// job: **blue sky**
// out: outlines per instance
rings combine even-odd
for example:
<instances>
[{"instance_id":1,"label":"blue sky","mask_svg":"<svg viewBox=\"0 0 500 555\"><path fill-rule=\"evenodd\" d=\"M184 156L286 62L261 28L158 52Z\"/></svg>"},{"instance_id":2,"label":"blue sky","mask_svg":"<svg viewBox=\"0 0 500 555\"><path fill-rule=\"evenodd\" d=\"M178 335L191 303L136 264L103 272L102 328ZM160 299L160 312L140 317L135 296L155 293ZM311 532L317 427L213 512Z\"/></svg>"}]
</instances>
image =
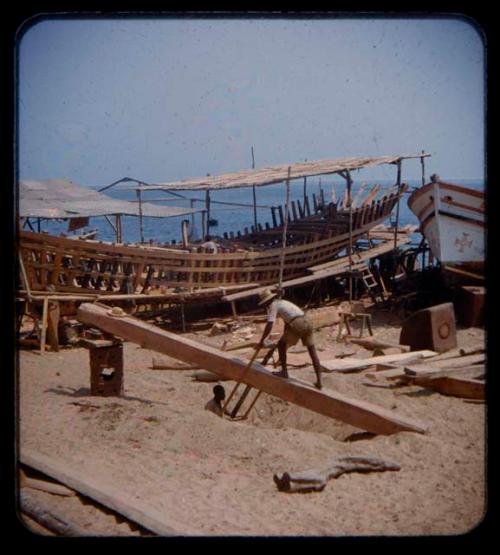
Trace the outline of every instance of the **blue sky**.
<instances>
[{"instance_id":1,"label":"blue sky","mask_svg":"<svg viewBox=\"0 0 500 555\"><path fill-rule=\"evenodd\" d=\"M299 161L354 156L417 153L424 150L433 154L426 164L428 174L435 172L443 178L484 178L484 83L485 59L481 34L465 19L222 19L101 19L46 19L27 28L18 41L18 167L20 179L70 178L83 185L102 186L125 176L160 182L251 168L251 146L255 149L256 167ZM403 164L403 178L420 178L419 161ZM373 178L393 178L395 169L386 166L372 171Z\"/></svg>"}]
</instances>

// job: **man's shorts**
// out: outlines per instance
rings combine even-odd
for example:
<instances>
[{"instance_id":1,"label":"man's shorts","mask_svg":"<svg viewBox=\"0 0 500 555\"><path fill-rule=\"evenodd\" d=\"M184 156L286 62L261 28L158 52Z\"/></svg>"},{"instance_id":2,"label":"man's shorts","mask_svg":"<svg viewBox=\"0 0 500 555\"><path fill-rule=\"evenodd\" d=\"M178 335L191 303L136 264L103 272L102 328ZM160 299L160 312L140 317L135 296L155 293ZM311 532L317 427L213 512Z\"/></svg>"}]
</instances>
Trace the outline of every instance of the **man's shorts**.
<instances>
[{"instance_id":1,"label":"man's shorts","mask_svg":"<svg viewBox=\"0 0 500 555\"><path fill-rule=\"evenodd\" d=\"M287 346L294 346L300 338L304 346L314 346L313 329L311 322L304 316L301 316L294 319L288 324L286 324L283 335L281 339L286 341Z\"/></svg>"}]
</instances>

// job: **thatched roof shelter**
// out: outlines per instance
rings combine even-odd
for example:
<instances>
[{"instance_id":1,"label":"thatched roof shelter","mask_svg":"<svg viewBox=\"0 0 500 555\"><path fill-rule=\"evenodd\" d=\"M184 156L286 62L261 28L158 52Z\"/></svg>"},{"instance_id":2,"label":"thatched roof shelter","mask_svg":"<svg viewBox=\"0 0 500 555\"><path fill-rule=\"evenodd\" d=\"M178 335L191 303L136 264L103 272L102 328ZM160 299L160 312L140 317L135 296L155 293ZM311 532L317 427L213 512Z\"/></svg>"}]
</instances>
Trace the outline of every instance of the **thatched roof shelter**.
<instances>
[{"instance_id":1,"label":"thatched roof shelter","mask_svg":"<svg viewBox=\"0 0 500 555\"><path fill-rule=\"evenodd\" d=\"M397 164L405 159L423 158L431 155L422 153L414 155L401 155L377 157L358 157L313 161L290 164L286 164L258 169L247 170L223 174L218 176L208 176L186 180L138 186L136 189L141 191L162 190L211 190L268 185L286 181L290 170L290 179L339 173L386 164Z\"/></svg>"},{"instance_id":2,"label":"thatched roof shelter","mask_svg":"<svg viewBox=\"0 0 500 555\"><path fill-rule=\"evenodd\" d=\"M140 204L112 198L93 189L79 185L68 179L48 179L39 181L31 180L23 180L19 182L18 194L19 202L19 218L66 219L116 215L120 216L125 215L130 216L162 218L189 215L202 210L182 207L161 206L145 202Z\"/></svg>"}]
</instances>

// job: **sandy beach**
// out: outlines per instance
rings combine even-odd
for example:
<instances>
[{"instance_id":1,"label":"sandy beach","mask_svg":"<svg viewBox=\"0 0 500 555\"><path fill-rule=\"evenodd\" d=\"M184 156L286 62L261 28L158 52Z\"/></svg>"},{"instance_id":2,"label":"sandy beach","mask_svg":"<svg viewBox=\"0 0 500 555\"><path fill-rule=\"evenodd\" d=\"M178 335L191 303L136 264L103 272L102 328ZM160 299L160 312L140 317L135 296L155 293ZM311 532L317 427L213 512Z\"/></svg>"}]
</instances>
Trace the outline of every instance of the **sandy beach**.
<instances>
[{"instance_id":1,"label":"sandy beach","mask_svg":"<svg viewBox=\"0 0 500 555\"><path fill-rule=\"evenodd\" d=\"M43 354L27 350L19 351L19 446L52 458L68 469L89 476L161 514L176 536L314 536L329 537L358 536L457 535L466 533L481 523L485 510L485 404L444 395L413 384L394 387L367 386L364 372L323 374L324 387L380 406L427 424L427 433L402 432L387 436L365 437L358 428L299 407L263 393L246 421L230 421L203 410L215 384L194 381L192 371L152 370L153 358L168 362L169 358L126 341L124 345L124 397L99 397L90 395L89 352L81 346ZM142 536L149 532L80 495L65 497L24 487L31 497L93 536ZM342 456L371 456L400 465L400 471L345 474L330 481L322 492L294 494L279 492L273 480L273 473L296 472L324 466ZM383 313L373 319L375 338L398 342L401 320L394 314ZM345 350L347 344L335 342L339 326L329 326L315 332L319 353ZM459 348L484 342L483 328L457 329ZM235 336L229 332L211 337L206 329L185 334L192 339L218 346ZM314 382L312 366L290 369L290 375ZM358 358L370 357L373 352L355 344L349 346ZM28 518L25 522L35 534L50 534ZM262 324L253 324L249 327L257 336ZM229 393L234 382L221 382Z\"/></svg>"}]
</instances>

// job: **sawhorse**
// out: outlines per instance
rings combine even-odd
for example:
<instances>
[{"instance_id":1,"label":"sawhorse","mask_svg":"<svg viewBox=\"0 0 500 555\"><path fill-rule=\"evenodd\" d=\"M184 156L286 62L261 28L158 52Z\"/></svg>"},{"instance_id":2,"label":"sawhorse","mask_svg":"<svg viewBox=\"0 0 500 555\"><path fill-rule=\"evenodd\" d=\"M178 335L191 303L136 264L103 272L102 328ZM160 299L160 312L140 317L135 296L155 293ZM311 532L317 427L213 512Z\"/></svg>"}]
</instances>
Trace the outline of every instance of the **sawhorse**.
<instances>
[{"instance_id":1,"label":"sawhorse","mask_svg":"<svg viewBox=\"0 0 500 555\"><path fill-rule=\"evenodd\" d=\"M366 325L370 335L373 336L373 333L371 325L371 315L366 313L361 313L341 312L340 315L341 319L338 333L337 337L337 341L341 341L343 328L346 328L349 336L352 335L351 330L350 322L361 320L361 325L359 337L363 336L364 329Z\"/></svg>"}]
</instances>

